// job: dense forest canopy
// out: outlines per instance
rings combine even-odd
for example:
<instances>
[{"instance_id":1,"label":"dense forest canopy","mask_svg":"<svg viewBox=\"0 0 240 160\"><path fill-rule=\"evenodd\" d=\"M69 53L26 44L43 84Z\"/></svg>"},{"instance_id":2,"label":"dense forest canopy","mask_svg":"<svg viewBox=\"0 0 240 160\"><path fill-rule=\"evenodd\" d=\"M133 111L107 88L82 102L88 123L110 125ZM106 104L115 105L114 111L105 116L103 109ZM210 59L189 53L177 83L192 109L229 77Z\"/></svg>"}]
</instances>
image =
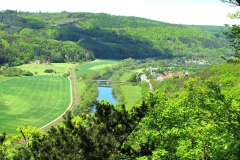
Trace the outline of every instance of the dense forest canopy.
<instances>
[{"instance_id":1,"label":"dense forest canopy","mask_svg":"<svg viewBox=\"0 0 240 160\"><path fill-rule=\"evenodd\" d=\"M18 65L38 59L43 61L50 60L53 62L72 62L92 60L96 58L112 58L116 59L157 57L161 58L184 57L191 57L194 55L201 57L219 57L222 55L231 56L232 52L228 45L228 41L227 37L221 34L226 28L218 26L198 26L176 25L141 18L133 17L115 16L102 13L73 13L64 11L60 13L43 13L19 12L10 10L0 11L0 65L8 64L10 66Z\"/></svg>"}]
</instances>

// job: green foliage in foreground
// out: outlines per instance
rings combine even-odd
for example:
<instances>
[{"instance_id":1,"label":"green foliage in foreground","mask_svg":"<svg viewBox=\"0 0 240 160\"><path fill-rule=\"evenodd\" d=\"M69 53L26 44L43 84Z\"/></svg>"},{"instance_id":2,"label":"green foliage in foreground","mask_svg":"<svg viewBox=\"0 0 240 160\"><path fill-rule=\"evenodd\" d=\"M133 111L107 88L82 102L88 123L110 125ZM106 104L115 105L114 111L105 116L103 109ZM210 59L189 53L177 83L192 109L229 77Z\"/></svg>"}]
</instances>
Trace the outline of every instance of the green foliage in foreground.
<instances>
[{"instance_id":1,"label":"green foliage in foreground","mask_svg":"<svg viewBox=\"0 0 240 160\"><path fill-rule=\"evenodd\" d=\"M49 132L45 134L41 134L40 131L29 135L26 134L26 138L30 140L29 147L19 146L17 147L18 149L12 157L14 159L30 159L32 156L36 159L60 159L64 158L69 159L107 159L105 158L117 159L121 157L121 151L123 147L124 143L133 130L135 129L142 118L146 114L147 105L144 103L137 107L133 108L132 112L128 113L125 108L124 105L117 109L112 105L104 101L97 104L97 110L95 115L89 114L85 114L76 117L72 117L71 113L69 112L64 116L64 120L63 124L55 128L51 128ZM0 149L1 152L6 148L3 145Z\"/></svg>"},{"instance_id":2,"label":"green foliage in foreground","mask_svg":"<svg viewBox=\"0 0 240 160\"><path fill-rule=\"evenodd\" d=\"M24 144L10 146L12 140L7 139L3 133L0 137L4 144L0 146L0 152L8 158L19 159L31 159L29 158L41 159L145 159L239 159L240 145L240 138L239 134L240 126L240 106L239 91L239 77L235 71L230 72L233 67L240 69L238 65L234 65L226 64L213 67L205 71L210 78L205 78L199 74L189 78L180 85L178 89L166 95L160 89L149 93L144 97L144 101L133 107L131 111L126 110L124 105L116 107L104 101L97 103L97 109L95 114L84 114L73 117L70 112L64 116L64 121L61 125L51 128L50 132L44 133L33 129L34 132L24 131L29 142L28 147ZM232 79L229 87L230 80L226 81L227 76ZM226 80L216 79L220 76ZM230 88L232 88L231 93L226 90Z\"/></svg>"}]
</instances>

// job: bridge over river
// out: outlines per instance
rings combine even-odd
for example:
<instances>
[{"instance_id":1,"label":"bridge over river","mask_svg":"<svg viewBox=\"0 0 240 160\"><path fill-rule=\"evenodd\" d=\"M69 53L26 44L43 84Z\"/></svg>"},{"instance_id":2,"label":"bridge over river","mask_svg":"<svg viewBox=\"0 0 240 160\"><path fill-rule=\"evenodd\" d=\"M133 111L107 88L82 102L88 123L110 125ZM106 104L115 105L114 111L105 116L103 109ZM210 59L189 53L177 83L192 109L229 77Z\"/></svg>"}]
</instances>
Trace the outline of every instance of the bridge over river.
<instances>
[{"instance_id":1,"label":"bridge over river","mask_svg":"<svg viewBox=\"0 0 240 160\"><path fill-rule=\"evenodd\" d=\"M102 84L106 84L106 86L111 86L109 85L113 82L115 82L123 84L127 84L127 82L125 81L118 81L104 80L94 80L97 84L98 82L98 85Z\"/></svg>"}]
</instances>

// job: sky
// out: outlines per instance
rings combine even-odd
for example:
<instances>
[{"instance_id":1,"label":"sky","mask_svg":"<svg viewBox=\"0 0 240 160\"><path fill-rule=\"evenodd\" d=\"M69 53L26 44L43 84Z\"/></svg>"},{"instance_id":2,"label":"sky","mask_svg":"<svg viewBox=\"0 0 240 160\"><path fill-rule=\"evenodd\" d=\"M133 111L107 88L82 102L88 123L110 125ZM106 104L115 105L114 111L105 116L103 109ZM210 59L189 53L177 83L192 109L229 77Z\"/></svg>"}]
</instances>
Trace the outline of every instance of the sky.
<instances>
[{"instance_id":1,"label":"sky","mask_svg":"<svg viewBox=\"0 0 240 160\"><path fill-rule=\"evenodd\" d=\"M84 12L101 13L105 13L115 15L128 16L132 16L146 18L154 20L176 24L203 25L219 25L221 26L225 24L239 24L240 20L233 20L228 17L228 13L233 13L240 8L238 7L234 7L227 3L223 3L219 0L0 0L0 10L6 10L8 9L20 11L40 12L59 12L63 11L74 12Z\"/></svg>"}]
</instances>

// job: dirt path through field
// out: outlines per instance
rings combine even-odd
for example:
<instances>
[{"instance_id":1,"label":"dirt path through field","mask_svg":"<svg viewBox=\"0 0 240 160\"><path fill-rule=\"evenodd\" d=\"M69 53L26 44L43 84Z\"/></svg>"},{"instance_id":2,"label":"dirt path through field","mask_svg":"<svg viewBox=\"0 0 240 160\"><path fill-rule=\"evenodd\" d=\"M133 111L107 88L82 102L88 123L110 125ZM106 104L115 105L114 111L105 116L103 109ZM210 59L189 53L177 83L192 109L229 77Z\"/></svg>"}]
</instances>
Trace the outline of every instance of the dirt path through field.
<instances>
[{"instance_id":1,"label":"dirt path through field","mask_svg":"<svg viewBox=\"0 0 240 160\"><path fill-rule=\"evenodd\" d=\"M74 87L75 99L75 105L77 106L79 103L79 96L78 91L77 80L75 70L77 67L78 66L72 68L72 75Z\"/></svg>"}]
</instances>

